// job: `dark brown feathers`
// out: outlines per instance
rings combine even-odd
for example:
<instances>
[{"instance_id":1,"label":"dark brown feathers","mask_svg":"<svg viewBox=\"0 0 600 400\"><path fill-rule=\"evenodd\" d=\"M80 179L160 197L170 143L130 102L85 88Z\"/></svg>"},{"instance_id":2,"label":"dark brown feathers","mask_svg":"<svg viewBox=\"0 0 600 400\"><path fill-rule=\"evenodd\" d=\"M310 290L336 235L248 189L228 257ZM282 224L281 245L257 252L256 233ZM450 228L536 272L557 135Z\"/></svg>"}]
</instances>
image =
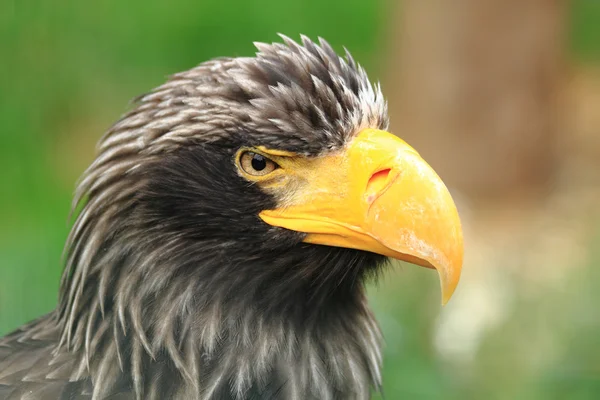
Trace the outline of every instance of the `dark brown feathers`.
<instances>
[{"instance_id":1,"label":"dark brown feathers","mask_svg":"<svg viewBox=\"0 0 600 400\"><path fill-rule=\"evenodd\" d=\"M347 53L345 59L338 57L326 42L314 43L303 36L301 45L284 36L284 44L256 44L259 52L255 58L217 59L173 76L168 82L138 100L134 109L121 118L100 140L97 157L79 182L73 206L82 206L68 239L58 310L0 339L0 399L365 399L380 385L380 332L366 304L362 280L385 262L383 257L361 251L304 244L303 234L269 226L258 218L259 211L274 206L274 199L240 177L234 169L233 156L239 147L260 145L315 156L337 149L362 128L387 128L386 104L378 87L373 87L364 72Z\"/></svg>"}]
</instances>

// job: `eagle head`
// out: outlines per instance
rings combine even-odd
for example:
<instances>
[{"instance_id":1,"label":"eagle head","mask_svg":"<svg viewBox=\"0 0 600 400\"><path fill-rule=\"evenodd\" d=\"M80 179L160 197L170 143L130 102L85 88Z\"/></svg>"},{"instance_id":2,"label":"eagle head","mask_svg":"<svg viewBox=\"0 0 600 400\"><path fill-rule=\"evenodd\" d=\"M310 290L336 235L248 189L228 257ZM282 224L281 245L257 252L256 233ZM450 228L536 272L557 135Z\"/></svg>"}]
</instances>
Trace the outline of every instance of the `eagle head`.
<instances>
[{"instance_id":1,"label":"eagle head","mask_svg":"<svg viewBox=\"0 0 600 400\"><path fill-rule=\"evenodd\" d=\"M456 208L445 185L414 149L388 131L387 108L379 86L375 86L347 51L343 59L322 39L318 44L303 36L300 44L283 36L283 43L260 44L255 57L215 59L173 76L163 85L136 100L135 107L114 124L100 141L97 156L79 182L74 203L79 211L67 243L67 258L57 315L61 341L58 350L78 355L81 367L74 377L90 376L98 399L119 387L131 387L138 397L175 398L365 398L380 385L380 332L365 300L363 282L391 257L438 270L444 303L451 297L459 279L463 255L462 232Z\"/></svg>"}]
</instances>

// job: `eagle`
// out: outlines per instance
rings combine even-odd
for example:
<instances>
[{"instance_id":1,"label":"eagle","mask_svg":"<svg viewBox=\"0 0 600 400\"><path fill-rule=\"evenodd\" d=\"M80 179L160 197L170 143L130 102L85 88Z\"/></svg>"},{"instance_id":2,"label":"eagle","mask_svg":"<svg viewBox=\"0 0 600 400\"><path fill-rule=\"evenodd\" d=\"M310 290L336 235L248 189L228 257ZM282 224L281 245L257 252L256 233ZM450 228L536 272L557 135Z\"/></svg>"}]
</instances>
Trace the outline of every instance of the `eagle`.
<instances>
[{"instance_id":1,"label":"eagle","mask_svg":"<svg viewBox=\"0 0 600 400\"><path fill-rule=\"evenodd\" d=\"M79 180L73 199L75 218L65 246L64 267L56 309L0 339L0 399L232 399L367 399L381 388L382 334L367 302L364 285L394 259L438 270L444 304L457 287L463 260L463 236L457 209L443 181L412 147L388 130L387 106L379 84L374 84L348 51L340 57L324 39L314 41L304 36L297 42L283 35L280 43L254 43L258 51L254 57L216 58L170 77L167 82L135 100L134 105L100 138L96 157Z\"/></svg>"}]
</instances>

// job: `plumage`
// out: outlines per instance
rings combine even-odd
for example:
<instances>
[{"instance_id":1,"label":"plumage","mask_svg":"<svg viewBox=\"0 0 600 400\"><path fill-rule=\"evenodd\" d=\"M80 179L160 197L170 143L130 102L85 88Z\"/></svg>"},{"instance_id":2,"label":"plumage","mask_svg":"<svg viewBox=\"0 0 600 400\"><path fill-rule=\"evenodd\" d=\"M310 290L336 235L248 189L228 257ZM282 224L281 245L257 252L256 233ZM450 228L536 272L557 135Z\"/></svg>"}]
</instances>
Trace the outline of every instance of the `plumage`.
<instances>
[{"instance_id":1,"label":"plumage","mask_svg":"<svg viewBox=\"0 0 600 400\"><path fill-rule=\"evenodd\" d=\"M381 333L366 302L363 281L385 264L386 257L367 251L305 243L308 234L265 224L258 213L286 202L286 192L269 192L240 175L233 163L237 149L263 147L291 152L312 159L337 151L364 128L387 129L387 108L379 87L371 85L364 70L348 54L341 59L323 39L318 45L303 36L301 45L283 36L284 44L257 44L257 57L216 59L171 77L168 82L136 100L135 107L110 128L99 143L97 157L79 181L72 209L79 210L66 244L66 263L56 310L0 339L0 399L366 399L381 386Z\"/></svg>"}]
</instances>

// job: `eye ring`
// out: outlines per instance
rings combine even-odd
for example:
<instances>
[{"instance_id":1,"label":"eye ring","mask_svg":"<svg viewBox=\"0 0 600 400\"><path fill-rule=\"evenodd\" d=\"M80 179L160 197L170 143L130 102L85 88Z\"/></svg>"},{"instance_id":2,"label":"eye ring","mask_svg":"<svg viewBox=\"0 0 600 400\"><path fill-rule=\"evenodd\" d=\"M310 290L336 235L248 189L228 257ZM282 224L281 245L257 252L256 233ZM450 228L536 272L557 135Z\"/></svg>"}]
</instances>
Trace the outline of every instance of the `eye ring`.
<instances>
[{"instance_id":1,"label":"eye ring","mask_svg":"<svg viewBox=\"0 0 600 400\"><path fill-rule=\"evenodd\" d=\"M269 174L275 170L280 167L276 163L261 154L251 151L245 151L240 154L239 159L239 163L240 167L246 174L254 176L264 176Z\"/></svg>"}]
</instances>

